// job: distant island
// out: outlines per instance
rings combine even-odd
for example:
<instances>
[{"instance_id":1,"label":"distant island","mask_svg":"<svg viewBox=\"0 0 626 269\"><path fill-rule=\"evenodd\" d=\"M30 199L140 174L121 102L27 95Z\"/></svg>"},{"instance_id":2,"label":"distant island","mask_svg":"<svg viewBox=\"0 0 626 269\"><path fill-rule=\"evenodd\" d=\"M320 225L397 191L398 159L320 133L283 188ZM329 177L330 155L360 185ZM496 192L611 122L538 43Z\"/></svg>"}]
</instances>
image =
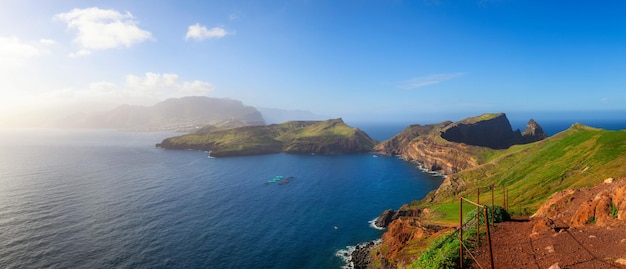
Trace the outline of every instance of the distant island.
<instances>
[{"instance_id":1,"label":"distant island","mask_svg":"<svg viewBox=\"0 0 626 269\"><path fill-rule=\"evenodd\" d=\"M168 138L155 146L167 149L188 149L209 151L211 156L216 157L239 156L264 154L285 152L286 153L327 154L358 153L371 151L377 142L369 137L366 133L359 129L351 127L345 124L341 118L324 121L291 121L279 124L252 126L224 129L210 127L201 129L196 133Z\"/></svg>"},{"instance_id":2,"label":"distant island","mask_svg":"<svg viewBox=\"0 0 626 269\"><path fill-rule=\"evenodd\" d=\"M110 111L98 113L74 114L59 121L56 125L61 127L78 128L99 128L150 131L192 131L206 125L234 127L266 124L262 114L254 107L246 106L240 101L231 99L215 98L200 96L190 96L179 98L171 98L158 103L152 106L140 106L122 105Z\"/></svg>"}]
</instances>

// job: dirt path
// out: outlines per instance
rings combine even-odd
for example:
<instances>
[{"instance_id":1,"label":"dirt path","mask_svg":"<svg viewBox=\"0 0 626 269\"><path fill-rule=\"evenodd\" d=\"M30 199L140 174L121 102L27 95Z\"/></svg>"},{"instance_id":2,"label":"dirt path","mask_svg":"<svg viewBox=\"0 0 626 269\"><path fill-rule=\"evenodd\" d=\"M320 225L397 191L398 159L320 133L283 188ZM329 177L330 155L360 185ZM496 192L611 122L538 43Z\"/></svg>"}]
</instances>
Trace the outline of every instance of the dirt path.
<instances>
[{"instance_id":1,"label":"dirt path","mask_svg":"<svg viewBox=\"0 0 626 269\"><path fill-rule=\"evenodd\" d=\"M495 268L527 268L546 269L557 263L562 268L626 268L626 225L619 223L606 227L596 227L592 225L561 230L557 233L553 230L531 235L534 222L528 221L526 222L508 222L496 224L492 234L492 242ZM474 254L482 268L490 268L490 260L487 246L483 245ZM471 268L481 268L476 263Z\"/></svg>"}]
</instances>

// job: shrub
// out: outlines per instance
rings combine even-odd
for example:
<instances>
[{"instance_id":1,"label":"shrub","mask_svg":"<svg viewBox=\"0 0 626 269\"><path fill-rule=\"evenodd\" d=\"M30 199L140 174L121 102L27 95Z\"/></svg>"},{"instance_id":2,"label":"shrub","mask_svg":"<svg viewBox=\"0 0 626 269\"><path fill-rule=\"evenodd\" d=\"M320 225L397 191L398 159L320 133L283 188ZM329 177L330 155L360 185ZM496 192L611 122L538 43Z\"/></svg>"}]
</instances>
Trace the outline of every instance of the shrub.
<instances>
[{"instance_id":1,"label":"shrub","mask_svg":"<svg viewBox=\"0 0 626 269\"><path fill-rule=\"evenodd\" d=\"M487 210L490 221L493 220L494 223L497 223L510 220L511 219L510 215L503 207L499 206L487 206ZM476 209L473 210L469 212L468 212L465 218L468 220L475 218L476 214ZM483 226L485 222L484 218L484 215L482 211L484 209L480 208L480 213L479 218L481 226L482 224Z\"/></svg>"},{"instance_id":2,"label":"shrub","mask_svg":"<svg viewBox=\"0 0 626 269\"><path fill-rule=\"evenodd\" d=\"M613 203L611 203L610 214L613 218L617 218L618 216L618 210L617 206Z\"/></svg>"},{"instance_id":3,"label":"shrub","mask_svg":"<svg viewBox=\"0 0 626 269\"><path fill-rule=\"evenodd\" d=\"M457 240L458 233L454 232L437 240L421 255L419 259L411 264L411 268L428 269L446 269L459 268L459 251L460 245L458 239ZM466 254L463 264L468 266L471 260L471 259Z\"/></svg>"}]
</instances>

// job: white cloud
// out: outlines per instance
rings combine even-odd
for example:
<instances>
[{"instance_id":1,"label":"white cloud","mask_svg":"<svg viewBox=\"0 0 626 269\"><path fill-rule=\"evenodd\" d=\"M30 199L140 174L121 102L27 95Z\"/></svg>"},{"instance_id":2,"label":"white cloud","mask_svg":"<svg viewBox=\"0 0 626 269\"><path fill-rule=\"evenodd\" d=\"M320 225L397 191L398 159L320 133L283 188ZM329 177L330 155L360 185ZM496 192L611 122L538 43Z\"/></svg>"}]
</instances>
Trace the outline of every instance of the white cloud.
<instances>
[{"instance_id":1,"label":"white cloud","mask_svg":"<svg viewBox=\"0 0 626 269\"><path fill-rule=\"evenodd\" d=\"M186 39L203 40L209 38L221 38L227 35L229 33L222 27L215 27L208 29L204 26L202 26L198 23L189 26L186 35Z\"/></svg>"},{"instance_id":2,"label":"white cloud","mask_svg":"<svg viewBox=\"0 0 626 269\"><path fill-rule=\"evenodd\" d=\"M178 74L165 73L161 74L148 72L141 76L131 75L127 75L122 82L100 81L91 83L85 87L74 87L61 89L40 94L36 97L32 98L37 105L44 104L66 104L68 107L83 104L109 104L113 107L121 104L142 105L151 105L155 103L169 98L189 96L208 96L215 88L211 83L199 80L187 81L180 81Z\"/></svg>"},{"instance_id":3,"label":"white cloud","mask_svg":"<svg viewBox=\"0 0 626 269\"><path fill-rule=\"evenodd\" d=\"M409 80L404 81L399 84L398 87L404 89L413 89L427 86L440 83L449 80L466 75L466 73L462 72L458 72L456 73L451 73L435 74L427 76L413 78Z\"/></svg>"},{"instance_id":4,"label":"white cloud","mask_svg":"<svg viewBox=\"0 0 626 269\"><path fill-rule=\"evenodd\" d=\"M21 66L25 64L26 60L40 56L50 52L42 45L47 45L51 42L27 42L21 41L17 36L10 36L8 37L0 37L0 67L9 67Z\"/></svg>"},{"instance_id":5,"label":"white cloud","mask_svg":"<svg viewBox=\"0 0 626 269\"><path fill-rule=\"evenodd\" d=\"M68 56L72 58L75 58L90 55L91 53L91 51L90 50L82 49L75 52L69 53Z\"/></svg>"},{"instance_id":6,"label":"white cloud","mask_svg":"<svg viewBox=\"0 0 626 269\"><path fill-rule=\"evenodd\" d=\"M73 41L82 48L77 52L70 55L74 57L79 56L89 55L92 50L101 50L122 47L130 47L135 44L153 38L151 33L138 27L135 18L130 12L122 13L112 9L105 10L95 7L83 9L74 9L66 13L57 14L54 18L67 24L68 29L76 30L77 34Z\"/></svg>"},{"instance_id":7,"label":"white cloud","mask_svg":"<svg viewBox=\"0 0 626 269\"><path fill-rule=\"evenodd\" d=\"M53 40L49 39L40 39L39 42L40 44L45 45L53 45L57 43Z\"/></svg>"}]
</instances>

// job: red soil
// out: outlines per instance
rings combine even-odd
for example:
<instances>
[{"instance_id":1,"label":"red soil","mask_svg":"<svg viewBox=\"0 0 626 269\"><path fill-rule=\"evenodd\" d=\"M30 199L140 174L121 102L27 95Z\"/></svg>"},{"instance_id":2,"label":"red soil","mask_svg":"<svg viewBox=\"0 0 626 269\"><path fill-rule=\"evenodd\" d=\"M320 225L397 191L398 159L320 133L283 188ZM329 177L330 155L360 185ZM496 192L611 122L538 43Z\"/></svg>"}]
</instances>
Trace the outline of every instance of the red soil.
<instances>
[{"instance_id":1,"label":"red soil","mask_svg":"<svg viewBox=\"0 0 626 269\"><path fill-rule=\"evenodd\" d=\"M529 222L513 221L496 224L492 231L492 244L494 264L494 268L535 268L539 269L556 268L626 268L626 216L624 191L626 190L626 179L621 179L608 183L603 183L593 188L582 190L570 190L555 194L538 212ZM488 245L484 243L473 252L478 262L473 264L471 268L491 268ZM619 218L608 214L602 201L608 201L619 208Z\"/></svg>"}]
</instances>

